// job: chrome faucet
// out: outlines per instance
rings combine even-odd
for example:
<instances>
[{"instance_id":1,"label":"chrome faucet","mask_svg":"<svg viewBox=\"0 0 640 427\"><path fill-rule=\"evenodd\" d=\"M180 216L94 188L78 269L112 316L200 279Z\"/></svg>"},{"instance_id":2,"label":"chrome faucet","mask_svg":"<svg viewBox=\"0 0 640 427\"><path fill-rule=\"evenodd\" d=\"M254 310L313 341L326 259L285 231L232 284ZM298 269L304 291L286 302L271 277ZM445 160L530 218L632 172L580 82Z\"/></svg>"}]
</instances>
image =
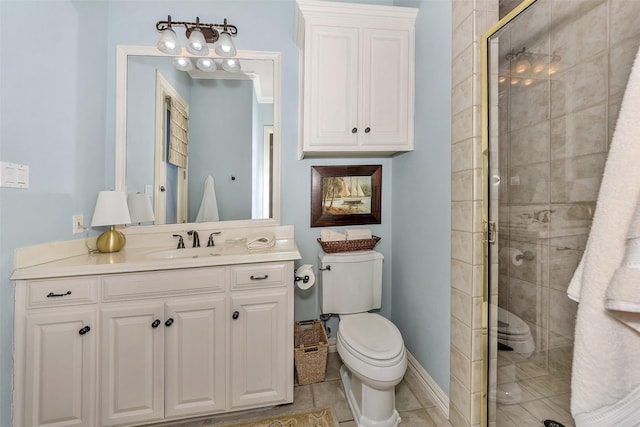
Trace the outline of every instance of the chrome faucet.
<instances>
[{"instance_id":1,"label":"chrome faucet","mask_svg":"<svg viewBox=\"0 0 640 427\"><path fill-rule=\"evenodd\" d=\"M179 234L173 234L173 237L178 237L179 241L178 239L177 249L185 248L183 236Z\"/></svg>"},{"instance_id":2,"label":"chrome faucet","mask_svg":"<svg viewBox=\"0 0 640 427\"><path fill-rule=\"evenodd\" d=\"M192 236L193 243L192 246L193 248L200 247L200 244L198 232L194 230L191 230L186 233L190 236Z\"/></svg>"}]
</instances>

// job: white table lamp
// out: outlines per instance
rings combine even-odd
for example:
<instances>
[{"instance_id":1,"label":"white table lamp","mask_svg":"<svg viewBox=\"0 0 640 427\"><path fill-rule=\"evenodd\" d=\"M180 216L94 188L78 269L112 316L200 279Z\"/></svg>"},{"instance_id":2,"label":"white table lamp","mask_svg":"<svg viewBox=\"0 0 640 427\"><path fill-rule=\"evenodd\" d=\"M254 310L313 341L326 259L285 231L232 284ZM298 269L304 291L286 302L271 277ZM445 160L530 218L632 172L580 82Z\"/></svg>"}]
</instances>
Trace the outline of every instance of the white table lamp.
<instances>
[{"instance_id":1,"label":"white table lamp","mask_svg":"<svg viewBox=\"0 0 640 427\"><path fill-rule=\"evenodd\" d=\"M118 252L123 248L126 242L126 238L123 233L115 229L115 225L131 224L131 220L127 204L127 198L126 193L118 191L101 191L98 196L91 224L92 227L103 226L109 226L110 229L102 233L98 238L96 242L97 249L101 252Z\"/></svg>"}]
</instances>

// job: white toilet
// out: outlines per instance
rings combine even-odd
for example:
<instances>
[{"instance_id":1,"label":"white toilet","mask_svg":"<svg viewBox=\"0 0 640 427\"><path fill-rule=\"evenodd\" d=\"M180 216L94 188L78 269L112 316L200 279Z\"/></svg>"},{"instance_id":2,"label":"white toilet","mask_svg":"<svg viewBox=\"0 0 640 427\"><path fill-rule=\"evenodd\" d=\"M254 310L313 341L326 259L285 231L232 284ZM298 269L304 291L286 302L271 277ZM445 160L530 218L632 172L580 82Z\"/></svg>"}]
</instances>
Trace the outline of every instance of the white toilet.
<instances>
[{"instance_id":1,"label":"white toilet","mask_svg":"<svg viewBox=\"0 0 640 427\"><path fill-rule=\"evenodd\" d=\"M393 323L380 315L367 311L381 308L383 255L374 250L332 254L320 253L319 258L320 281L319 286L321 309L324 314L340 314L340 321L336 340L337 350L343 362L340 372L345 391L356 425L366 427L396 427L400 422L400 417L395 407L395 387L403 378L407 365L406 352L401 334Z\"/></svg>"}]
</instances>

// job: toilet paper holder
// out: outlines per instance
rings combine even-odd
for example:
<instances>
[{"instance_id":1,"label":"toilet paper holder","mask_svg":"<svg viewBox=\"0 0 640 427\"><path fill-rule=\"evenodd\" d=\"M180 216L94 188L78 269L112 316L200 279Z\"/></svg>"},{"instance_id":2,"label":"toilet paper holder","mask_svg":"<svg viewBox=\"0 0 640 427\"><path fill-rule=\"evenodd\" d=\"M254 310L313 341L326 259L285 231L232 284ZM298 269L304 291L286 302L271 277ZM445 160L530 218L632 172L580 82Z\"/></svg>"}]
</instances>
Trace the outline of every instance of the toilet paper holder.
<instances>
[{"instance_id":1,"label":"toilet paper holder","mask_svg":"<svg viewBox=\"0 0 640 427\"><path fill-rule=\"evenodd\" d=\"M302 281L304 284L308 283L310 279L309 275L302 276L298 276L294 275L294 282Z\"/></svg>"}]
</instances>

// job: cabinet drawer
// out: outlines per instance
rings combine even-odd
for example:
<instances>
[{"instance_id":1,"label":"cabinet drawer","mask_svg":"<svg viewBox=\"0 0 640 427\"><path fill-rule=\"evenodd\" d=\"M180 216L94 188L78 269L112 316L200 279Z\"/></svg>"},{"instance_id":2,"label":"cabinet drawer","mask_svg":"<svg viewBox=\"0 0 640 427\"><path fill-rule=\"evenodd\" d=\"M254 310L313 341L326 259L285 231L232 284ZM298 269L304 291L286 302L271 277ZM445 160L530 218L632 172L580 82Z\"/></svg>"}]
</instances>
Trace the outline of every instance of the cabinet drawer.
<instances>
[{"instance_id":1,"label":"cabinet drawer","mask_svg":"<svg viewBox=\"0 0 640 427\"><path fill-rule=\"evenodd\" d=\"M98 277L80 277L78 278L38 280L29 281L26 285L27 287L27 308L34 308L55 306L81 304L89 304L97 302L97 295Z\"/></svg>"},{"instance_id":2,"label":"cabinet drawer","mask_svg":"<svg viewBox=\"0 0 640 427\"><path fill-rule=\"evenodd\" d=\"M286 283L285 271L287 271L286 264L282 263L267 263L263 264L254 264L231 266L231 290L265 287L282 286ZM293 277L289 278L292 282Z\"/></svg>"},{"instance_id":3,"label":"cabinet drawer","mask_svg":"<svg viewBox=\"0 0 640 427\"><path fill-rule=\"evenodd\" d=\"M140 273L102 276L102 293L104 301L168 296L173 295L183 295L214 292L223 292L225 288L225 267L215 267L213 268L201 268Z\"/></svg>"}]
</instances>

